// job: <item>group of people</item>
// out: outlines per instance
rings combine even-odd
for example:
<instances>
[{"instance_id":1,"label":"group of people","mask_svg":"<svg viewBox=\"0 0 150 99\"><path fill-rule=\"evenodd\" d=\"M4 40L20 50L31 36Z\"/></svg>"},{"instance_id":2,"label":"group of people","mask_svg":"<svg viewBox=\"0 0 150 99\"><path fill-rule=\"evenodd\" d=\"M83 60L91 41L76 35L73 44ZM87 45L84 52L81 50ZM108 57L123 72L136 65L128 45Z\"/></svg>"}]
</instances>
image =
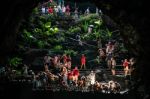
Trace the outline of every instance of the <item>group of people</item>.
<instances>
[{"instance_id":1,"label":"group of people","mask_svg":"<svg viewBox=\"0 0 150 99\"><path fill-rule=\"evenodd\" d=\"M58 15L62 16L63 15L70 15L70 10L71 10L69 5L66 5L65 7L64 0L58 0L57 3L57 5L51 6L47 6L47 4L45 5L46 4L42 4L41 10L42 14L53 14L57 16ZM54 1L50 1L47 3L51 3L50 4Z\"/></svg>"},{"instance_id":2,"label":"group of people","mask_svg":"<svg viewBox=\"0 0 150 99\"><path fill-rule=\"evenodd\" d=\"M62 56L60 55L56 55L52 57L51 57L48 55L44 56L44 60L43 58L44 61L44 64L47 69L61 68L65 67L70 70L72 69L72 59L70 55L63 54ZM78 68L82 69L86 69L86 57L83 53L80 58L80 66Z\"/></svg>"},{"instance_id":3,"label":"group of people","mask_svg":"<svg viewBox=\"0 0 150 99\"><path fill-rule=\"evenodd\" d=\"M52 15L53 14L57 16L57 15L60 16L68 15L69 17L71 15L71 11L72 9L73 11L73 7L71 10L71 8L69 4L68 4L65 6L64 0L60 0L56 1L56 4L58 5L50 5L52 6L48 5L51 4L55 1L51 0L50 1L41 5L41 10L42 14L48 14ZM74 19L78 19L79 17L79 13L80 15L81 11L80 12L78 7L76 7L76 2L75 5L74 11L72 12L74 16L73 15ZM85 8L84 15L86 15L90 14L91 10L90 12L90 6L89 8L88 6L86 10ZM96 7L95 13L98 14L102 15L102 11L100 10Z\"/></svg>"},{"instance_id":4,"label":"group of people","mask_svg":"<svg viewBox=\"0 0 150 99\"><path fill-rule=\"evenodd\" d=\"M115 51L116 47L115 44L111 43L113 42L108 42L108 44L106 44L106 48L104 49L100 48L99 51L99 56L101 61L107 62L107 66L109 70L110 69L112 73L112 75L116 75L116 65L118 65L115 58L116 58L115 55ZM133 65L135 64L135 60L133 57L129 59L125 58L126 59L122 60L121 64L118 64L122 66L123 66L124 70L124 74L125 76L130 75L131 75L132 69L133 71Z\"/></svg>"}]
</instances>

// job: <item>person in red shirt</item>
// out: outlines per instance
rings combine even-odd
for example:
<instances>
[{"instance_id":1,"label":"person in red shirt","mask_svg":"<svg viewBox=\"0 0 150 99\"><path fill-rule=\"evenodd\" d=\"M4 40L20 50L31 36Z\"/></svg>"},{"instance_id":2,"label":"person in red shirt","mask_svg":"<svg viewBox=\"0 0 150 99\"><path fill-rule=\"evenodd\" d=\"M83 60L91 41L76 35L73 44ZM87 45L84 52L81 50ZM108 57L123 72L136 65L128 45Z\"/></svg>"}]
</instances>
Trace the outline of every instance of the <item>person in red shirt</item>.
<instances>
[{"instance_id":1,"label":"person in red shirt","mask_svg":"<svg viewBox=\"0 0 150 99\"><path fill-rule=\"evenodd\" d=\"M68 4L66 7L66 15L70 15L70 8Z\"/></svg>"},{"instance_id":2,"label":"person in red shirt","mask_svg":"<svg viewBox=\"0 0 150 99\"><path fill-rule=\"evenodd\" d=\"M79 75L79 71L77 65L73 70L73 78L75 79L73 79L76 84L77 84L78 79Z\"/></svg>"},{"instance_id":3,"label":"person in red shirt","mask_svg":"<svg viewBox=\"0 0 150 99\"><path fill-rule=\"evenodd\" d=\"M127 59L125 59L123 63L124 68L125 76L127 76L129 71L129 63Z\"/></svg>"},{"instance_id":4,"label":"person in red shirt","mask_svg":"<svg viewBox=\"0 0 150 99\"><path fill-rule=\"evenodd\" d=\"M48 10L49 14L53 14L53 8L50 7Z\"/></svg>"},{"instance_id":5,"label":"person in red shirt","mask_svg":"<svg viewBox=\"0 0 150 99\"><path fill-rule=\"evenodd\" d=\"M81 68L80 68L81 70L84 66L84 70L86 67L86 58L84 54L82 54L81 59Z\"/></svg>"},{"instance_id":6,"label":"person in red shirt","mask_svg":"<svg viewBox=\"0 0 150 99\"><path fill-rule=\"evenodd\" d=\"M69 70L68 71L68 76L69 84L71 84L73 80L73 71Z\"/></svg>"}]
</instances>

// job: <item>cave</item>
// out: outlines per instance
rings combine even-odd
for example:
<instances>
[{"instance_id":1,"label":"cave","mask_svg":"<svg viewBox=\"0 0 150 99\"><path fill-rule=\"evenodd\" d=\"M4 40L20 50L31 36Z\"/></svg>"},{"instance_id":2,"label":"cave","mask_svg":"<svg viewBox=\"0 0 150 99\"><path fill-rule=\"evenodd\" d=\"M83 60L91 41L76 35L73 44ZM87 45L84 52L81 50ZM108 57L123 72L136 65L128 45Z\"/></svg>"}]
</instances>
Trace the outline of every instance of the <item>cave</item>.
<instances>
[{"instance_id":1,"label":"cave","mask_svg":"<svg viewBox=\"0 0 150 99\"><path fill-rule=\"evenodd\" d=\"M133 53L136 58L137 62L136 65L136 70L134 73L134 80L135 84L134 87L127 95L123 96L113 96L115 98L133 98L137 99L139 98L137 94L134 93L139 93L138 90L142 85L144 89L144 90L140 99L145 99L149 97L149 89L150 89L148 77L149 77L149 67L148 69L149 62L148 58L150 53L150 50L148 45L149 43L149 35L148 37L149 30L148 26L150 25L148 13L148 4L146 1L142 0L114 0L116 1L108 0L89 0L90 2L95 3L95 4L98 8L102 9L103 13L104 13L110 17L118 24L119 24L119 29L122 33L122 35L121 35L124 40L125 46ZM15 47L17 35L21 23L23 19L29 17L33 9L40 3L48 1L49 0L20 0L22 1L16 0L14 1L6 0L1 4L1 10L3 10L4 11L0 20L1 20L0 39L1 40L0 45L0 64L2 65L8 62L7 61L8 56L9 56L13 55ZM35 95L40 93L35 93L31 95L32 92L28 93L28 95L23 94L25 93L27 89L23 90L23 92L21 88L25 88L25 86L17 87L13 87L12 85L12 89L18 90L17 93L9 92L8 89L4 92L2 91L6 88L1 88L0 92L8 94L12 94L12 96L16 96L18 98L32 97L37 96ZM53 98L54 96L55 95L51 94L40 92L44 95L40 98L48 96ZM92 97L90 98L94 97L93 94L85 94L87 98ZM84 94L78 93L77 94L78 96L74 95L72 96L76 97L81 98L83 97L79 97ZM76 0L76 2L84 2L84 0ZM104 96L98 95L94 98L99 98ZM108 95L103 97L111 98L109 97L112 97ZM65 95L68 96L68 93L65 93L64 96L66 99ZM58 97L62 97L60 95L58 92ZM7 97L3 95L2 93L2 96ZM70 0L66 0L66 2L68 1Z\"/></svg>"}]
</instances>

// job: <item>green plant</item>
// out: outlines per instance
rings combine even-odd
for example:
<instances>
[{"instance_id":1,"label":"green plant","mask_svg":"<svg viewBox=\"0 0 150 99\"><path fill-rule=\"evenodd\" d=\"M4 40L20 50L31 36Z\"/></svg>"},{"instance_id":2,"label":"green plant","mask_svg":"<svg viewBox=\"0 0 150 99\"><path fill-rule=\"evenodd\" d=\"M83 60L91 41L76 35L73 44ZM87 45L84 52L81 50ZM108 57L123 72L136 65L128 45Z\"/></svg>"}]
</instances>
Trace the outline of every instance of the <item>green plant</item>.
<instances>
[{"instance_id":1,"label":"green plant","mask_svg":"<svg viewBox=\"0 0 150 99\"><path fill-rule=\"evenodd\" d=\"M81 16L80 21L81 23L85 21L90 21L91 19L95 19L100 17L96 14L90 14L86 16Z\"/></svg>"},{"instance_id":2,"label":"green plant","mask_svg":"<svg viewBox=\"0 0 150 99\"><path fill-rule=\"evenodd\" d=\"M51 22L47 22L46 24L45 22L45 28L50 28L51 26Z\"/></svg>"},{"instance_id":3,"label":"green plant","mask_svg":"<svg viewBox=\"0 0 150 99\"><path fill-rule=\"evenodd\" d=\"M36 14L40 13L39 12L37 7L33 9L32 13Z\"/></svg>"},{"instance_id":4,"label":"green plant","mask_svg":"<svg viewBox=\"0 0 150 99\"><path fill-rule=\"evenodd\" d=\"M69 50L64 50L64 53L68 55L76 56L78 53L78 52L73 50L67 49Z\"/></svg>"},{"instance_id":5,"label":"green plant","mask_svg":"<svg viewBox=\"0 0 150 99\"><path fill-rule=\"evenodd\" d=\"M106 31L109 38L113 37L112 36L112 31L111 33L107 27Z\"/></svg>"},{"instance_id":6,"label":"green plant","mask_svg":"<svg viewBox=\"0 0 150 99\"><path fill-rule=\"evenodd\" d=\"M14 57L10 59L8 63L13 67L16 67L20 64L22 64L22 59L18 57Z\"/></svg>"},{"instance_id":7,"label":"green plant","mask_svg":"<svg viewBox=\"0 0 150 99\"><path fill-rule=\"evenodd\" d=\"M62 50L62 46L61 45L57 45L52 49L55 51L57 51Z\"/></svg>"},{"instance_id":8,"label":"green plant","mask_svg":"<svg viewBox=\"0 0 150 99\"><path fill-rule=\"evenodd\" d=\"M68 30L72 33L77 33L81 31L81 28L80 27L76 27L74 28L72 27Z\"/></svg>"},{"instance_id":9,"label":"green plant","mask_svg":"<svg viewBox=\"0 0 150 99\"><path fill-rule=\"evenodd\" d=\"M44 48L45 44L45 41L40 41L42 40L38 41L37 42L37 46L40 48Z\"/></svg>"},{"instance_id":10,"label":"green plant","mask_svg":"<svg viewBox=\"0 0 150 99\"><path fill-rule=\"evenodd\" d=\"M33 37L32 33L28 31L25 29L24 28L22 35L23 38L26 42L31 43L34 37Z\"/></svg>"},{"instance_id":11,"label":"green plant","mask_svg":"<svg viewBox=\"0 0 150 99\"><path fill-rule=\"evenodd\" d=\"M99 26L101 26L103 22L102 19L98 19L100 20L95 20L97 21L93 22Z\"/></svg>"},{"instance_id":12,"label":"green plant","mask_svg":"<svg viewBox=\"0 0 150 99\"><path fill-rule=\"evenodd\" d=\"M87 33L88 29L88 25L89 27L88 22L85 21L83 25L82 24L84 33Z\"/></svg>"}]
</instances>

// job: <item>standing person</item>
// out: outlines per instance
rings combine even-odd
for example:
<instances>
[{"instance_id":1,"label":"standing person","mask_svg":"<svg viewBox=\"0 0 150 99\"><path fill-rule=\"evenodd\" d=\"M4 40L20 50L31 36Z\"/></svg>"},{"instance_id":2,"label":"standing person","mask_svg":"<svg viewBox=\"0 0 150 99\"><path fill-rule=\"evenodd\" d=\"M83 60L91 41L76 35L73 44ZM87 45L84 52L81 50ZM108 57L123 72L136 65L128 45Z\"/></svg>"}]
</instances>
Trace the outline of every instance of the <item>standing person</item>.
<instances>
[{"instance_id":1,"label":"standing person","mask_svg":"<svg viewBox=\"0 0 150 99\"><path fill-rule=\"evenodd\" d=\"M129 72L130 76L133 70L134 70L134 66L135 62L134 58L130 58L129 63Z\"/></svg>"},{"instance_id":2,"label":"standing person","mask_svg":"<svg viewBox=\"0 0 150 99\"><path fill-rule=\"evenodd\" d=\"M111 69L111 59L113 55L114 46L113 46L111 42L107 42L109 43L106 45L106 54L107 58L106 56L107 64L108 68Z\"/></svg>"},{"instance_id":3,"label":"standing person","mask_svg":"<svg viewBox=\"0 0 150 99\"><path fill-rule=\"evenodd\" d=\"M73 70L73 74L74 78L73 79L77 87L77 85L79 75L79 71L77 66L75 66L75 68Z\"/></svg>"},{"instance_id":4,"label":"standing person","mask_svg":"<svg viewBox=\"0 0 150 99\"><path fill-rule=\"evenodd\" d=\"M125 59L123 63L125 76L127 76L129 71L129 63L127 59Z\"/></svg>"},{"instance_id":5,"label":"standing person","mask_svg":"<svg viewBox=\"0 0 150 99\"><path fill-rule=\"evenodd\" d=\"M68 71L66 67L62 67L61 75L62 74L63 75L68 73Z\"/></svg>"},{"instance_id":6,"label":"standing person","mask_svg":"<svg viewBox=\"0 0 150 99\"><path fill-rule=\"evenodd\" d=\"M106 56L104 50L100 48L98 51L99 56L99 60L98 60L101 65L105 68L106 68Z\"/></svg>"},{"instance_id":7,"label":"standing person","mask_svg":"<svg viewBox=\"0 0 150 99\"><path fill-rule=\"evenodd\" d=\"M108 44L106 46L106 54L108 55L109 54L113 54L114 48L114 44L113 46L112 42L108 42Z\"/></svg>"},{"instance_id":8,"label":"standing person","mask_svg":"<svg viewBox=\"0 0 150 99\"><path fill-rule=\"evenodd\" d=\"M58 11L58 15L61 16L63 15L62 10L62 8L59 4L57 7Z\"/></svg>"},{"instance_id":9,"label":"standing person","mask_svg":"<svg viewBox=\"0 0 150 99\"><path fill-rule=\"evenodd\" d=\"M95 75L94 71L91 71L90 75L89 73L90 80L90 84L93 85L95 84Z\"/></svg>"},{"instance_id":10,"label":"standing person","mask_svg":"<svg viewBox=\"0 0 150 99\"><path fill-rule=\"evenodd\" d=\"M85 15L91 14L90 13L89 7L88 7L85 12Z\"/></svg>"},{"instance_id":11,"label":"standing person","mask_svg":"<svg viewBox=\"0 0 150 99\"><path fill-rule=\"evenodd\" d=\"M66 11L66 7L64 6L62 6L62 10L63 14L64 15Z\"/></svg>"},{"instance_id":12,"label":"standing person","mask_svg":"<svg viewBox=\"0 0 150 99\"><path fill-rule=\"evenodd\" d=\"M98 15L99 14L99 10L96 6L96 14Z\"/></svg>"},{"instance_id":13,"label":"standing person","mask_svg":"<svg viewBox=\"0 0 150 99\"><path fill-rule=\"evenodd\" d=\"M77 40L79 45L82 46L83 46L83 42L82 42L80 34L78 33L76 36L76 40Z\"/></svg>"},{"instance_id":14,"label":"standing person","mask_svg":"<svg viewBox=\"0 0 150 99\"><path fill-rule=\"evenodd\" d=\"M46 13L46 9L43 5L41 9L42 10L42 14L45 14Z\"/></svg>"},{"instance_id":15,"label":"standing person","mask_svg":"<svg viewBox=\"0 0 150 99\"><path fill-rule=\"evenodd\" d=\"M81 59L81 68L80 69L84 68L85 70L86 66L86 58L84 54L82 54Z\"/></svg>"},{"instance_id":16,"label":"standing person","mask_svg":"<svg viewBox=\"0 0 150 99\"><path fill-rule=\"evenodd\" d=\"M68 71L66 67L63 67L62 70L62 74L63 82L67 87L68 85Z\"/></svg>"},{"instance_id":17,"label":"standing person","mask_svg":"<svg viewBox=\"0 0 150 99\"><path fill-rule=\"evenodd\" d=\"M92 27L94 26L89 25L88 28L88 34L92 33Z\"/></svg>"},{"instance_id":18,"label":"standing person","mask_svg":"<svg viewBox=\"0 0 150 99\"><path fill-rule=\"evenodd\" d=\"M26 76L28 75L28 66L25 64L24 63L23 70L23 75Z\"/></svg>"},{"instance_id":19,"label":"standing person","mask_svg":"<svg viewBox=\"0 0 150 99\"><path fill-rule=\"evenodd\" d=\"M109 53L108 55L107 53L106 62L107 60L107 65L108 69L111 69L111 59L113 55L111 54L113 53Z\"/></svg>"},{"instance_id":20,"label":"standing person","mask_svg":"<svg viewBox=\"0 0 150 99\"><path fill-rule=\"evenodd\" d=\"M58 5L62 7L63 5L64 7L64 0L58 0Z\"/></svg>"},{"instance_id":21,"label":"standing person","mask_svg":"<svg viewBox=\"0 0 150 99\"><path fill-rule=\"evenodd\" d=\"M59 56L55 55L53 61L55 69L58 65L58 57Z\"/></svg>"},{"instance_id":22,"label":"standing person","mask_svg":"<svg viewBox=\"0 0 150 99\"><path fill-rule=\"evenodd\" d=\"M53 9L54 8L50 7L48 9L49 14L53 14Z\"/></svg>"},{"instance_id":23,"label":"standing person","mask_svg":"<svg viewBox=\"0 0 150 99\"><path fill-rule=\"evenodd\" d=\"M66 7L66 15L68 15L69 17L70 13L70 8L68 4Z\"/></svg>"},{"instance_id":24,"label":"standing person","mask_svg":"<svg viewBox=\"0 0 150 99\"><path fill-rule=\"evenodd\" d=\"M62 2L62 0L58 0L58 5L61 6Z\"/></svg>"},{"instance_id":25,"label":"standing person","mask_svg":"<svg viewBox=\"0 0 150 99\"><path fill-rule=\"evenodd\" d=\"M111 71L113 76L116 74L115 69L116 63L116 61L113 56L111 59Z\"/></svg>"},{"instance_id":26,"label":"standing person","mask_svg":"<svg viewBox=\"0 0 150 99\"><path fill-rule=\"evenodd\" d=\"M79 18L78 13L78 8L75 8L74 14L74 18L77 19Z\"/></svg>"},{"instance_id":27,"label":"standing person","mask_svg":"<svg viewBox=\"0 0 150 99\"><path fill-rule=\"evenodd\" d=\"M68 79L69 85L72 84L73 80L73 71L69 70L68 71Z\"/></svg>"}]
</instances>

